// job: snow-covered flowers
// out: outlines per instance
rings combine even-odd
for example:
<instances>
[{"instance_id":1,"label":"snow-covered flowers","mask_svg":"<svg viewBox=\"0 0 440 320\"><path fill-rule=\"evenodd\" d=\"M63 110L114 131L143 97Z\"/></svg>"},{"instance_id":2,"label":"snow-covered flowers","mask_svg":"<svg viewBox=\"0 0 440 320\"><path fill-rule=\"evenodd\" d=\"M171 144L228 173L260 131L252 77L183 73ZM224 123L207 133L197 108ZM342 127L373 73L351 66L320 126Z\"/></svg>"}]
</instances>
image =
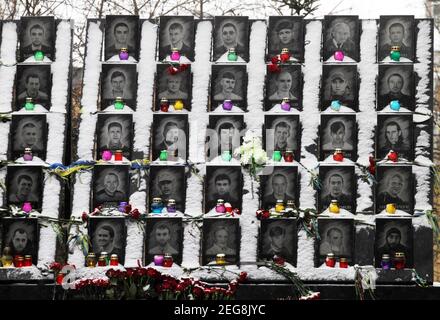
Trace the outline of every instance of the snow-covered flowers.
<instances>
[{"instance_id":1,"label":"snow-covered flowers","mask_svg":"<svg viewBox=\"0 0 440 320\"><path fill-rule=\"evenodd\" d=\"M257 170L261 168L268 160L267 154L262 145L262 141L258 134L255 130L248 130L245 135L243 139L243 144L239 147L234 150L234 156L240 158L240 162L243 167L247 168L252 176L256 179L256 174Z\"/></svg>"}]
</instances>

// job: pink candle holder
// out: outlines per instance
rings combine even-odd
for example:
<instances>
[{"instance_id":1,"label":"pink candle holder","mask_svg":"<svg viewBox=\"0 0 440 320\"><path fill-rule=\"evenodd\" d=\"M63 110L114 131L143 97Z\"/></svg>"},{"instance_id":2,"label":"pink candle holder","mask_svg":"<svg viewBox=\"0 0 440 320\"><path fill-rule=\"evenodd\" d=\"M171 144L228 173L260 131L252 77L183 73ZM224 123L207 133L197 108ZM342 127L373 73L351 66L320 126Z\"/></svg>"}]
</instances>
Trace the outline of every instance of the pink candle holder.
<instances>
[{"instance_id":1,"label":"pink candle holder","mask_svg":"<svg viewBox=\"0 0 440 320\"><path fill-rule=\"evenodd\" d=\"M334 52L334 59L338 61L343 61L345 56L343 52L344 51L338 50Z\"/></svg>"},{"instance_id":2,"label":"pink candle holder","mask_svg":"<svg viewBox=\"0 0 440 320\"><path fill-rule=\"evenodd\" d=\"M102 153L102 160L106 161L110 161L112 158L112 152L109 150L104 150Z\"/></svg>"},{"instance_id":3,"label":"pink candle holder","mask_svg":"<svg viewBox=\"0 0 440 320\"><path fill-rule=\"evenodd\" d=\"M164 258L164 256L162 255L155 255L154 258L154 262L155 266L163 266Z\"/></svg>"},{"instance_id":4,"label":"pink candle holder","mask_svg":"<svg viewBox=\"0 0 440 320\"><path fill-rule=\"evenodd\" d=\"M180 53L179 53L178 49L172 49L172 53L171 53L170 57L172 61L179 61L181 57Z\"/></svg>"},{"instance_id":5,"label":"pink candle holder","mask_svg":"<svg viewBox=\"0 0 440 320\"><path fill-rule=\"evenodd\" d=\"M22 208L22 210L26 213L28 213L32 211L32 204L29 202L24 202Z\"/></svg>"}]
</instances>

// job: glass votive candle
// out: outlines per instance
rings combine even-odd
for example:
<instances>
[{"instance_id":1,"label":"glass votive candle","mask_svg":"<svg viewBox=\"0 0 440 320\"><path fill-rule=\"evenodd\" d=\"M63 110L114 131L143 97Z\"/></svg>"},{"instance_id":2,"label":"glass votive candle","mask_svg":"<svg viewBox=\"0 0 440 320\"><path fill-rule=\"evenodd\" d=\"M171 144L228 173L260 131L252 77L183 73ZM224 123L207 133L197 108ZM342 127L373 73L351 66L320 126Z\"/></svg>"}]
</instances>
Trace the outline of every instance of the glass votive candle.
<instances>
[{"instance_id":1,"label":"glass votive candle","mask_svg":"<svg viewBox=\"0 0 440 320\"><path fill-rule=\"evenodd\" d=\"M1 258L1 262L3 267L12 267L14 262L13 256L12 255L12 251L10 247L6 247L3 249L3 253Z\"/></svg>"},{"instance_id":2,"label":"glass votive candle","mask_svg":"<svg viewBox=\"0 0 440 320\"><path fill-rule=\"evenodd\" d=\"M63 283L64 278L65 274L60 272L56 275L56 280L55 280L57 285L62 285Z\"/></svg>"},{"instance_id":3,"label":"glass votive candle","mask_svg":"<svg viewBox=\"0 0 440 320\"><path fill-rule=\"evenodd\" d=\"M232 205L230 203L226 202L224 204L226 214L227 213L232 213L233 209Z\"/></svg>"},{"instance_id":4,"label":"glass votive candle","mask_svg":"<svg viewBox=\"0 0 440 320\"><path fill-rule=\"evenodd\" d=\"M110 266L118 266L119 264L118 255L116 254L112 254L110 258Z\"/></svg>"},{"instance_id":5,"label":"glass votive candle","mask_svg":"<svg viewBox=\"0 0 440 320\"><path fill-rule=\"evenodd\" d=\"M22 206L22 210L26 213L30 213L32 210L32 204L29 202L24 202Z\"/></svg>"},{"instance_id":6,"label":"glass votive candle","mask_svg":"<svg viewBox=\"0 0 440 320\"><path fill-rule=\"evenodd\" d=\"M156 197L152 199L151 209L153 213L161 213L163 208L163 203L161 198L157 197Z\"/></svg>"},{"instance_id":7,"label":"glass votive candle","mask_svg":"<svg viewBox=\"0 0 440 320\"><path fill-rule=\"evenodd\" d=\"M335 161L342 162L344 159L344 155L342 149L338 148L336 149L335 150L335 151L333 155L333 160Z\"/></svg>"},{"instance_id":8,"label":"glass votive candle","mask_svg":"<svg viewBox=\"0 0 440 320\"><path fill-rule=\"evenodd\" d=\"M230 162L232 158L231 152L228 150L226 150L222 152L222 156L221 157L223 161L225 161Z\"/></svg>"},{"instance_id":9,"label":"glass votive candle","mask_svg":"<svg viewBox=\"0 0 440 320\"><path fill-rule=\"evenodd\" d=\"M181 57L179 50L177 48L173 48L171 52L171 53L170 57L172 61L179 61Z\"/></svg>"},{"instance_id":10,"label":"glass votive candle","mask_svg":"<svg viewBox=\"0 0 440 320\"><path fill-rule=\"evenodd\" d=\"M116 150L114 156L115 161L122 161L123 159L123 151L121 150Z\"/></svg>"},{"instance_id":11,"label":"glass votive candle","mask_svg":"<svg viewBox=\"0 0 440 320\"><path fill-rule=\"evenodd\" d=\"M285 162L293 162L294 160L294 154L292 150L286 150L284 154L284 158Z\"/></svg>"},{"instance_id":12,"label":"glass votive candle","mask_svg":"<svg viewBox=\"0 0 440 320\"><path fill-rule=\"evenodd\" d=\"M43 61L44 59L44 52L40 50L36 50L34 53L34 57L35 61Z\"/></svg>"},{"instance_id":13,"label":"glass votive candle","mask_svg":"<svg viewBox=\"0 0 440 320\"><path fill-rule=\"evenodd\" d=\"M89 253L86 258L86 266L90 268L94 268L96 265L97 264L96 257L95 253Z\"/></svg>"},{"instance_id":14,"label":"glass votive candle","mask_svg":"<svg viewBox=\"0 0 440 320\"><path fill-rule=\"evenodd\" d=\"M24 257L20 255L16 255L14 259L14 265L16 268L20 268L23 267L24 263Z\"/></svg>"},{"instance_id":15,"label":"glass votive candle","mask_svg":"<svg viewBox=\"0 0 440 320\"><path fill-rule=\"evenodd\" d=\"M336 261L335 257L333 253L328 253L326 257L326 258L325 262L326 266L333 268L335 267Z\"/></svg>"},{"instance_id":16,"label":"glass votive candle","mask_svg":"<svg viewBox=\"0 0 440 320\"><path fill-rule=\"evenodd\" d=\"M394 256L394 265L395 269L400 270L405 268L405 254L402 252L396 252Z\"/></svg>"},{"instance_id":17,"label":"glass votive candle","mask_svg":"<svg viewBox=\"0 0 440 320\"><path fill-rule=\"evenodd\" d=\"M278 265L283 266L285 265L285 260L282 256L276 255L274 255L272 259L274 263Z\"/></svg>"},{"instance_id":18,"label":"glass votive candle","mask_svg":"<svg viewBox=\"0 0 440 320\"><path fill-rule=\"evenodd\" d=\"M123 101L122 97L116 97L114 103L114 108L117 110L122 110L124 109L124 105L125 105Z\"/></svg>"},{"instance_id":19,"label":"glass votive candle","mask_svg":"<svg viewBox=\"0 0 440 320\"><path fill-rule=\"evenodd\" d=\"M224 201L223 199L219 199L218 198L217 203L215 208L216 212L220 213L224 213L226 212L225 203L224 205Z\"/></svg>"},{"instance_id":20,"label":"glass votive candle","mask_svg":"<svg viewBox=\"0 0 440 320\"><path fill-rule=\"evenodd\" d=\"M226 260L225 255L226 254L220 253L216 255L216 264L221 265L222 265L226 264Z\"/></svg>"},{"instance_id":21,"label":"glass votive candle","mask_svg":"<svg viewBox=\"0 0 440 320\"><path fill-rule=\"evenodd\" d=\"M164 256L162 255L154 255L153 261L155 266L163 266L164 260Z\"/></svg>"},{"instance_id":22,"label":"glass votive candle","mask_svg":"<svg viewBox=\"0 0 440 320\"><path fill-rule=\"evenodd\" d=\"M101 256L100 256L98 260L98 265L99 267L103 267L107 265L105 257Z\"/></svg>"},{"instance_id":23,"label":"glass votive candle","mask_svg":"<svg viewBox=\"0 0 440 320\"><path fill-rule=\"evenodd\" d=\"M400 61L401 56L400 47L401 46L392 46L391 48L390 55L390 59L394 61Z\"/></svg>"},{"instance_id":24,"label":"glass votive candle","mask_svg":"<svg viewBox=\"0 0 440 320\"><path fill-rule=\"evenodd\" d=\"M168 112L169 108L169 103L168 99L164 98L163 97L160 101L160 111L164 112Z\"/></svg>"},{"instance_id":25,"label":"glass votive candle","mask_svg":"<svg viewBox=\"0 0 440 320\"><path fill-rule=\"evenodd\" d=\"M172 255L168 254L165 254L164 257L163 263L163 267L171 267L173 264L173 259Z\"/></svg>"},{"instance_id":26,"label":"glass votive candle","mask_svg":"<svg viewBox=\"0 0 440 320\"><path fill-rule=\"evenodd\" d=\"M337 214L341 213L340 212L340 208L337 200L331 200L331 202L329 206L329 212Z\"/></svg>"},{"instance_id":27,"label":"glass votive candle","mask_svg":"<svg viewBox=\"0 0 440 320\"><path fill-rule=\"evenodd\" d=\"M159 157L159 160L162 161L167 161L168 157L168 153L167 150L161 150Z\"/></svg>"},{"instance_id":28,"label":"glass votive candle","mask_svg":"<svg viewBox=\"0 0 440 320\"><path fill-rule=\"evenodd\" d=\"M396 210L396 204L392 203L388 203L387 205L386 203L386 212L389 214L395 214Z\"/></svg>"},{"instance_id":29,"label":"glass votive candle","mask_svg":"<svg viewBox=\"0 0 440 320\"><path fill-rule=\"evenodd\" d=\"M283 48L280 55L280 59L282 62L286 62L290 59L290 55L289 50L288 48Z\"/></svg>"},{"instance_id":30,"label":"glass votive candle","mask_svg":"<svg viewBox=\"0 0 440 320\"><path fill-rule=\"evenodd\" d=\"M119 54L119 59L122 60L128 60L129 57L128 50L127 48L121 48Z\"/></svg>"},{"instance_id":31,"label":"glass votive candle","mask_svg":"<svg viewBox=\"0 0 440 320\"><path fill-rule=\"evenodd\" d=\"M176 100L174 103L174 110L177 111L182 111L184 108L184 104L182 100Z\"/></svg>"},{"instance_id":32,"label":"glass votive candle","mask_svg":"<svg viewBox=\"0 0 440 320\"><path fill-rule=\"evenodd\" d=\"M30 111L34 110L35 106L35 105L32 98L31 97L27 97L26 99L25 106L24 105L25 110Z\"/></svg>"},{"instance_id":33,"label":"glass votive candle","mask_svg":"<svg viewBox=\"0 0 440 320\"><path fill-rule=\"evenodd\" d=\"M294 211L295 209L295 201L293 200L287 200L285 211L286 209L286 213L288 211Z\"/></svg>"},{"instance_id":34,"label":"glass votive candle","mask_svg":"<svg viewBox=\"0 0 440 320\"><path fill-rule=\"evenodd\" d=\"M25 255L23 265L25 267L31 267L32 265L32 256L30 255Z\"/></svg>"},{"instance_id":35,"label":"glass votive candle","mask_svg":"<svg viewBox=\"0 0 440 320\"><path fill-rule=\"evenodd\" d=\"M24 155L23 154L23 159L26 161L31 161L33 160L33 156L31 148L25 148Z\"/></svg>"},{"instance_id":36,"label":"glass votive candle","mask_svg":"<svg viewBox=\"0 0 440 320\"><path fill-rule=\"evenodd\" d=\"M227 60L230 61L237 61L238 59L237 52L236 54L235 48L230 48L228 51Z\"/></svg>"},{"instance_id":37,"label":"glass votive candle","mask_svg":"<svg viewBox=\"0 0 440 320\"><path fill-rule=\"evenodd\" d=\"M276 201L275 210L277 213L281 213L284 209L285 211L284 201L281 199L279 199Z\"/></svg>"},{"instance_id":38,"label":"glass votive candle","mask_svg":"<svg viewBox=\"0 0 440 320\"><path fill-rule=\"evenodd\" d=\"M124 202L120 202L118 207L118 211L124 213L125 213L125 209L128 204L127 202L123 201Z\"/></svg>"},{"instance_id":39,"label":"glass votive candle","mask_svg":"<svg viewBox=\"0 0 440 320\"><path fill-rule=\"evenodd\" d=\"M384 270L389 270L391 267L390 255L388 254L383 254L382 257L381 264L381 268Z\"/></svg>"},{"instance_id":40,"label":"glass votive candle","mask_svg":"<svg viewBox=\"0 0 440 320\"><path fill-rule=\"evenodd\" d=\"M176 206L176 201L173 199L169 199L167 205L167 212L171 213L175 213L177 211Z\"/></svg>"},{"instance_id":41,"label":"glass votive candle","mask_svg":"<svg viewBox=\"0 0 440 320\"><path fill-rule=\"evenodd\" d=\"M104 150L103 152L102 150L102 160L106 161L110 161L112 158L112 151L108 150Z\"/></svg>"},{"instance_id":42,"label":"glass votive candle","mask_svg":"<svg viewBox=\"0 0 440 320\"><path fill-rule=\"evenodd\" d=\"M281 109L285 111L290 111L291 107L290 100L289 98L283 98L281 104Z\"/></svg>"},{"instance_id":43,"label":"glass votive candle","mask_svg":"<svg viewBox=\"0 0 440 320\"><path fill-rule=\"evenodd\" d=\"M232 110L233 104L231 100L224 100L223 104L222 102L222 107L223 109L228 111Z\"/></svg>"},{"instance_id":44,"label":"glass votive candle","mask_svg":"<svg viewBox=\"0 0 440 320\"><path fill-rule=\"evenodd\" d=\"M341 257L339 261L339 267L342 268L348 268L348 263L347 258L345 258Z\"/></svg>"},{"instance_id":45,"label":"glass votive candle","mask_svg":"<svg viewBox=\"0 0 440 320\"><path fill-rule=\"evenodd\" d=\"M273 152L272 159L273 160L277 162L281 161L282 157L281 151L277 150L276 150Z\"/></svg>"}]
</instances>

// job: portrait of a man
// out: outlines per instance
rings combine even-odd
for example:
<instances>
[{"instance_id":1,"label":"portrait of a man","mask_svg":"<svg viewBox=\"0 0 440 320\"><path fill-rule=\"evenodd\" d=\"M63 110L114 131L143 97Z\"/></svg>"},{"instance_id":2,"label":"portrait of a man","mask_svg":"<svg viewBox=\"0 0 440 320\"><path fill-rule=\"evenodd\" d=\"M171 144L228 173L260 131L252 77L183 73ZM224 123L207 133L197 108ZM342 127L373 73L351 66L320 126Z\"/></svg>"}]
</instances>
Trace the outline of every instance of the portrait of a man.
<instances>
[{"instance_id":1,"label":"portrait of a man","mask_svg":"<svg viewBox=\"0 0 440 320\"><path fill-rule=\"evenodd\" d=\"M190 93L191 89L191 70L189 65L187 69L176 74L170 74L168 71L168 66L165 64L157 64L157 92L156 107L158 111L160 104L160 100L164 98L170 101L180 100L184 100L184 105L189 106ZM188 107L185 109L189 109Z\"/></svg>"},{"instance_id":2,"label":"portrait of a man","mask_svg":"<svg viewBox=\"0 0 440 320\"><path fill-rule=\"evenodd\" d=\"M259 253L259 258L271 261L275 255L281 257L294 266L296 266L297 256L297 236L296 219L265 219L261 220L261 224Z\"/></svg>"},{"instance_id":3,"label":"portrait of a man","mask_svg":"<svg viewBox=\"0 0 440 320\"><path fill-rule=\"evenodd\" d=\"M274 73L268 72L266 87L267 87L268 101L280 101L285 98L289 99L291 103L297 103L300 97L301 91L300 85L301 81L301 66L299 65L282 66L280 73Z\"/></svg>"},{"instance_id":4,"label":"portrait of a man","mask_svg":"<svg viewBox=\"0 0 440 320\"><path fill-rule=\"evenodd\" d=\"M169 218L161 218L151 217L147 219L146 238L147 241L146 246L146 264L152 262L155 255L163 255L168 254L172 255L175 262L180 263L182 256L182 245L183 237L182 218L175 217Z\"/></svg>"},{"instance_id":5,"label":"portrait of a man","mask_svg":"<svg viewBox=\"0 0 440 320\"><path fill-rule=\"evenodd\" d=\"M378 60L381 61L388 57L393 46L399 46L400 48L401 57L413 61L414 59L414 16L380 16L379 37L379 41Z\"/></svg>"},{"instance_id":6,"label":"portrait of a man","mask_svg":"<svg viewBox=\"0 0 440 320\"><path fill-rule=\"evenodd\" d=\"M42 51L46 58L54 60L55 29L55 22L54 17L22 17L20 20L21 27L20 40L20 53L21 61L23 61L32 56L33 56L36 51Z\"/></svg>"},{"instance_id":7,"label":"portrait of a man","mask_svg":"<svg viewBox=\"0 0 440 320\"><path fill-rule=\"evenodd\" d=\"M25 202L30 202L35 209L39 209L42 201L42 170L40 166L8 166L7 171L7 180L8 204L20 206Z\"/></svg>"},{"instance_id":8,"label":"portrait of a man","mask_svg":"<svg viewBox=\"0 0 440 320\"><path fill-rule=\"evenodd\" d=\"M271 168L270 174L263 174L261 177L262 199L262 207L266 209L270 209L275 207L277 200L283 200L283 202L286 206L288 200L293 200L297 205L297 185L298 171L297 167L289 167L291 166L281 167L277 166Z\"/></svg>"},{"instance_id":9,"label":"portrait of a man","mask_svg":"<svg viewBox=\"0 0 440 320\"><path fill-rule=\"evenodd\" d=\"M241 135L244 128L244 119L242 115L227 116L211 114L209 117L209 123L207 131L206 153L209 161L221 156L224 151L229 151L232 155L236 148L240 146L241 140Z\"/></svg>"},{"instance_id":10,"label":"portrait of a man","mask_svg":"<svg viewBox=\"0 0 440 320\"><path fill-rule=\"evenodd\" d=\"M152 160L158 160L161 150L166 150L168 156L167 161L176 161L180 158L186 160L187 158L188 134L188 116L184 114L175 115L153 114L153 127L154 137L153 135L154 146L152 154Z\"/></svg>"},{"instance_id":11,"label":"portrait of a man","mask_svg":"<svg viewBox=\"0 0 440 320\"><path fill-rule=\"evenodd\" d=\"M31 148L33 154L44 160L46 156L47 127L46 116L44 115L13 115L12 117L10 147L10 157L15 160L16 159L23 156L25 148Z\"/></svg>"},{"instance_id":12,"label":"portrait of a man","mask_svg":"<svg viewBox=\"0 0 440 320\"><path fill-rule=\"evenodd\" d=\"M299 115L265 115L265 131L263 136L263 140L268 157L272 157L274 150L281 151L282 155L287 151L293 151L295 159L299 159L300 153L299 154L300 136L300 130Z\"/></svg>"},{"instance_id":13,"label":"portrait of a man","mask_svg":"<svg viewBox=\"0 0 440 320\"><path fill-rule=\"evenodd\" d=\"M359 61L359 22L357 16L325 16L324 21L325 28L323 28L324 36L324 43L323 47L324 57L324 61L328 60L337 51L343 51L344 55L356 61Z\"/></svg>"},{"instance_id":14,"label":"portrait of a man","mask_svg":"<svg viewBox=\"0 0 440 320\"><path fill-rule=\"evenodd\" d=\"M327 109L330 105L332 101L337 100L343 105L357 111L356 100L357 102L357 70L355 65L346 65L342 66L336 65L323 65L323 77L322 75L323 83L322 89L323 91L323 95L321 103L321 110Z\"/></svg>"},{"instance_id":15,"label":"portrait of a man","mask_svg":"<svg viewBox=\"0 0 440 320\"><path fill-rule=\"evenodd\" d=\"M98 160L101 156L102 151L107 150L114 152L118 150L122 150L124 157L130 160L131 156L132 144L133 122L131 114L120 114L116 115L112 114L98 114L97 137L98 137L97 156Z\"/></svg>"},{"instance_id":16,"label":"portrait of a man","mask_svg":"<svg viewBox=\"0 0 440 320\"><path fill-rule=\"evenodd\" d=\"M137 60L138 58L138 50L139 16L110 15L106 15L105 34L105 61L120 53L121 48L126 48L130 56Z\"/></svg>"},{"instance_id":17,"label":"portrait of a man","mask_svg":"<svg viewBox=\"0 0 440 320\"><path fill-rule=\"evenodd\" d=\"M384 65L380 65L379 68L378 95L378 109L380 110L389 105L391 101L395 100L399 101L401 107L411 110L415 110L414 93L413 95L414 83L413 65L402 65L396 66Z\"/></svg>"},{"instance_id":18,"label":"portrait of a man","mask_svg":"<svg viewBox=\"0 0 440 320\"><path fill-rule=\"evenodd\" d=\"M17 66L17 80L16 95L17 103L16 105L17 111L23 108L27 98L31 98L35 104L40 104L49 111L50 105L51 77L50 65L27 65L21 64Z\"/></svg>"},{"instance_id":19,"label":"portrait of a man","mask_svg":"<svg viewBox=\"0 0 440 320\"><path fill-rule=\"evenodd\" d=\"M103 252L107 253L109 257L113 254L117 255L120 264L124 264L125 258L126 235L125 218L123 217L91 217L89 223L89 236L91 240L93 253L94 252L98 258Z\"/></svg>"},{"instance_id":20,"label":"portrait of a man","mask_svg":"<svg viewBox=\"0 0 440 320\"><path fill-rule=\"evenodd\" d=\"M183 56L192 61L194 60L194 16L160 16L159 56L159 60L162 60L171 54L172 50L178 50L181 56Z\"/></svg>"},{"instance_id":21,"label":"portrait of a man","mask_svg":"<svg viewBox=\"0 0 440 320\"><path fill-rule=\"evenodd\" d=\"M320 191L320 203L319 207L321 212L325 211L333 200L337 200L340 207L349 211L355 211L354 205L356 197L356 186L354 174L354 166L331 166L321 165L319 169L319 176L323 185Z\"/></svg>"},{"instance_id":22,"label":"portrait of a man","mask_svg":"<svg viewBox=\"0 0 440 320\"><path fill-rule=\"evenodd\" d=\"M377 267L380 267L383 254L388 254L391 260L394 260L395 253L399 252L404 253L406 262L404 267L409 268L413 267L413 229L411 219L407 218L397 218L393 219L389 218L378 218L376 221L375 257L375 263Z\"/></svg>"},{"instance_id":23,"label":"portrait of a man","mask_svg":"<svg viewBox=\"0 0 440 320\"><path fill-rule=\"evenodd\" d=\"M111 64L102 64L101 83L101 107L103 111L109 106L113 104L116 98L121 98L126 105L135 110L135 104L137 92L137 79L136 64L130 64L119 65Z\"/></svg>"},{"instance_id":24,"label":"portrait of a man","mask_svg":"<svg viewBox=\"0 0 440 320\"><path fill-rule=\"evenodd\" d=\"M229 100L238 101L243 100L243 87L247 84L243 83L244 77L246 70L246 66L237 66L231 67L227 66L213 65L212 68L213 76L212 81L212 92L213 100L218 102L219 101Z\"/></svg>"},{"instance_id":25,"label":"portrait of a man","mask_svg":"<svg viewBox=\"0 0 440 320\"><path fill-rule=\"evenodd\" d=\"M248 21L248 17L240 16L236 16L232 17L214 17L214 27L213 60L216 61L231 49L233 48L239 57L246 61L248 60Z\"/></svg>"},{"instance_id":26,"label":"portrait of a man","mask_svg":"<svg viewBox=\"0 0 440 320\"><path fill-rule=\"evenodd\" d=\"M225 254L227 263L230 264L234 264L238 262L239 241L240 237L239 230L239 223L238 219L212 218L206 218L203 220L202 239L202 264L207 264L212 261L215 261L216 254Z\"/></svg>"},{"instance_id":27,"label":"portrait of a man","mask_svg":"<svg viewBox=\"0 0 440 320\"><path fill-rule=\"evenodd\" d=\"M205 185L205 213L207 213L216 206L218 199L221 199L231 204L233 208L237 208L241 209L242 181L241 167L237 166L207 166L207 171Z\"/></svg>"},{"instance_id":28,"label":"portrait of a man","mask_svg":"<svg viewBox=\"0 0 440 320\"><path fill-rule=\"evenodd\" d=\"M185 208L186 193L185 166L160 166L154 165L150 167L150 205L153 198L161 198L164 204L166 205L170 199L175 200L177 210L183 212Z\"/></svg>"},{"instance_id":29,"label":"portrait of a man","mask_svg":"<svg viewBox=\"0 0 440 320\"><path fill-rule=\"evenodd\" d=\"M294 16L269 16L268 37L268 59L273 56L281 53L282 49L288 49L293 58L299 61L303 61L303 18Z\"/></svg>"},{"instance_id":30,"label":"portrait of a man","mask_svg":"<svg viewBox=\"0 0 440 320\"><path fill-rule=\"evenodd\" d=\"M402 210L407 212L411 212L413 195L413 185L412 170L411 166L405 165L394 166L388 165L379 166L376 173L377 177L377 185L376 189L377 193L376 198L376 211L379 213L384 210L387 204L395 204L397 209Z\"/></svg>"},{"instance_id":31,"label":"portrait of a man","mask_svg":"<svg viewBox=\"0 0 440 320\"><path fill-rule=\"evenodd\" d=\"M33 264L36 265L38 261L38 246L39 236L38 219L34 218L2 218L2 235L3 249L8 246L11 250L11 254L13 257L17 255L25 256L26 255L31 255Z\"/></svg>"},{"instance_id":32,"label":"portrait of a man","mask_svg":"<svg viewBox=\"0 0 440 320\"><path fill-rule=\"evenodd\" d=\"M321 149L321 159L323 160L334 153L335 149L342 149L345 157L352 159L355 157L357 146L356 147L357 140L356 119L356 115L345 114L347 115L321 115L320 145Z\"/></svg>"},{"instance_id":33,"label":"portrait of a man","mask_svg":"<svg viewBox=\"0 0 440 320\"><path fill-rule=\"evenodd\" d=\"M96 165L94 168L93 187L94 195L93 199L94 205L93 209L99 205L119 203L119 202L128 200L129 186L129 166L125 165Z\"/></svg>"},{"instance_id":34,"label":"portrait of a man","mask_svg":"<svg viewBox=\"0 0 440 320\"><path fill-rule=\"evenodd\" d=\"M412 160L414 156L413 147L413 139L412 116L408 115L391 116L389 115L378 115L378 127L377 144L378 158L385 158L390 151L392 150L398 153L399 157Z\"/></svg>"},{"instance_id":35,"label":"portrait of a man","mask_svg":"<svg viewBox=\"0 0 440 320\"><path fill-rule=\"evenodd\" d=\"M354 224L353 219L322 218L321 218L318 218L318 227L320 238L318 246L318 261L319 265L323 264L328 253L333 253L337 259L341 257L347 258L349 263L351 262L353 253L354 241Z\"/></svg>"}]
</instances>

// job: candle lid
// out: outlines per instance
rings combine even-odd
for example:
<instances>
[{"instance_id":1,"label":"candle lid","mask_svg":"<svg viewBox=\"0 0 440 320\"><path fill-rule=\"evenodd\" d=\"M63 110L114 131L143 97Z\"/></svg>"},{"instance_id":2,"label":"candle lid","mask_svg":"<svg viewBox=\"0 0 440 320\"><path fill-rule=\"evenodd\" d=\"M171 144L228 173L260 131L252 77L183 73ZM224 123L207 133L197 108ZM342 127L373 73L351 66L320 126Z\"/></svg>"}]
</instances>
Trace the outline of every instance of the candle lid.
<instances>
[{"instance_id":1,"label":"candle lid","mask_svg":"<svg viewBox=\"0 0 440 320\"><path fill-rule=\"evenodd\" d=\"M389 260L390 259L390 255L388 254L383 254L382 257L383 260Z\"/></svg>"},{"instance_id":2,"label":"candle lid","mask_svg":"<svg viewBox=\"0 0 440 320\"><path fill-rule=\"evenodd\" d=\"M161 100L161 104L162 103L168 102L168 99L166 98L161 98L160 102Z\"/></svg>"},{"instance_id":3,"label":"candle lid","mask_svg":"<svg viewBox=\"0 0 440 320\"><path fill-rule=\"evenodd\" d=\"M168 253L165 253L164 256L165 259L169 259L172 258L172 255Z\"/></svg>"},{"instance_id":4,"label":"candle lid","mask_svg":"<svg viewBox=\"0 0 440 320\"><path fill-rule=\"evenodd\" d=\"M217 204L224 203L224 200L222 199L217 199Z\"/></svg>"},{"instance_id":5,"label":"candle lid","mask_svg":"<svg viewBox=\"0 0 440 320\"><path fill-rule=\"evenodd\" d=\"M216 255L216 258L224 258L225 256L225 254L224 253L220 253Z\"/></svg>"},{"instance_id":6,"label":"candle lid","mask_svg":"<svg viewBox=\"0 0 440 320\"><path fill-rule=\"evenodd\" d=\"M331 199L331 203L334 204L338 204L338 200L333 199L332 201Z\"/></svg>"},{"instance_id":7,"label":"candle lid","mask_svg":"<svg viewBox=\"0 0 440 320\"><path fill-rule=\"evenodd\" d=\"M26 102L32 102L33 100L33 98L31 97L26 97Z\"/></svg>"},{"instance_id":8,"label":"candle lid","mask_svg":"<svg viewBox=\"0 0 440 320\"><path fill-rule=\"evenodd\" d=\"M152 201L162 201L162 198L158 197L156 197L152 199L154 200Z\"/></svg>"},{"instance_id":9,"label":"candle lid","mask_svg":"<svg viewBox=\"0 0 440 320\"><path fill-rule=\"evenodd\" d=\"M392 46L391 49L393 51L400 51L400 46Z\"/></svg>"},{"instance_id":10,"label":"candle lid","mask_svg":"<svg viewBox=\"0 0 440 320\"><path fill-rule=\"evenodd\" d=\"M101 256L108 256L108 252L101 252Z\"/></svg>"},{"instance_id":11,"label":"candle lid","mask_svg":"<svg viewBox=\"0 0 440 320\"><path fill-rule=\"evenodd\" d=\"M405 256L406 255L402 252L396 252L395 254L395 258L404 258Z\"/></svg>"},{"instance_id":12,"label":"candle lid","mask_svg":"<svg viewBox=\"0 0 440 320\"><path fill-rule=\"evenodd\" d=\"M176 204L176 203L175 199L169 199L168 202L168 204Z\"/></svg>"},{"instance_id":13,"label":"candle lid","mask_svg":"<svg viewBox=\"0 0 440 320\"><path fill-rule=\"evenodd\" d=\"M282 204L285 202L281 199L277 199L276 203L279 204L281 203Z\"/></svg>"},{"instance_id":14,"label":"candle lid","mask_svg":"<svg viewBox=\"0 0 440 320\"><path fill-rule=\"evenodd\" d=\"M291 100L287 97L286 97L282 99L282 102L285 103L290 101Z\"/></svg>"},{"instance_id":15,"label":"candle lid","mask_svg":"<svg viewBox=\"0 0 440 320\"><path fill-rule=\"evenodd\" d=\"M285 153L293 153L293 150L286 150Z\"/></svg>"},{"instance_id":16,"label":"candle lid","mask_svg":"<svg viewBox=\"0 0 440 320\"><path fill-rule=\"evenodd\" d=\"M93 253L89 253L87 257L91 258L95 258L96 257L95 253L91 252Z\"/></svg>"},{"instance_id":17,"label":"candle lid","mask_svg":"<svg viewBox=\"0 0 440 320\"><path fill-rule=\"evenodd\" d=\"M342 153L342 149L340 148L336 148L335 151L335 153Z\"/></svg>"},{"instance_id":18,"label":"candle lid","mask_svg":"<svg viewBox=\"0 0 440 320\"><path fill-rule=\"evenodd\" d=\"M283 48L281 52L282 53L288 53L289 51L289 49L287 48Z\"/></svg>"},{"instance_id":19,"label":"candle lid","mask_svg":"<svg viewBox=\"0 0 440 320\"><path fill-rule=\"evenodd\" d=\"M228 49L229 53L235 53L235 48L230 48Z\"/></svg>"},{"instance_id":20,"label":"candle lid","mask_svg":"<svg viewBox=\"0 0 440 320\"><path fill-rule=\"evenodd\" d=\"M347 258L341 257L340 260L340 262L347 262Z\"/></svg>"},{"instance_id":21,"label":"candle lid","mask_svg":"<svg viewBox=\"0 0 440 320\"><path fill-rule=\"evenodd\" d=\"M116 97L115 100L117 102L122 102L122 97Z\"/></svg>"},{"instance_id":22,"label":"candle lid","mask_svg":"<svg viewBox=\"0 0 440 320\"><path fill-rule=\"evenodd\" d=\"M118 259L118 255L116 254L112 254L111 257L112 260L117 259Z\"/></svg>"},{"instance_id":23,"label":"candle lid","mask_svg":"<svg viewBox=\"0 0 440 320\"><path fill-rule=\"evenodd\" d=\"M173 52L177 52L180 50L176 48L172 48L171 51Z\"/></svg>"},{"instance_id":24,"label":"candle lid","mask_svg":"<svg viewBox=\"0 0 440 320\"><path fill-rule=\"evenodd\" d=\"M17 259L16 260L20 261L24 260L24 257L23 256L19 256L15 258Z\"/></svg>"},{"instance_id":25,"label":"candle lid","mask_svg":"<svg viewBox=\"0 0 440 320\"><path fill-rule=\"evenodd\" d=\"M30 255L25 255L25 259L30 259L33 257Z\"/></svg>"},{"instance_id":26,"label":"candle lid","mask_svg":"<svg viewBox=\"0 0 440 320\"><path fill-rule=\"evenodd\" d=\"M124 47L123 47L119 50L122 51L128 51L128 49Z\"/></svg>"},{"instance_id":27,"label":"candle lid","mask_svg":"<svg viewBox=\"0 0 440 320\"><path fill-rule=\"evenodd\" d=\"M334 257L334 253L328 253L327 256L329 258L333 258Z\"/></svg>"}]
</instances>

